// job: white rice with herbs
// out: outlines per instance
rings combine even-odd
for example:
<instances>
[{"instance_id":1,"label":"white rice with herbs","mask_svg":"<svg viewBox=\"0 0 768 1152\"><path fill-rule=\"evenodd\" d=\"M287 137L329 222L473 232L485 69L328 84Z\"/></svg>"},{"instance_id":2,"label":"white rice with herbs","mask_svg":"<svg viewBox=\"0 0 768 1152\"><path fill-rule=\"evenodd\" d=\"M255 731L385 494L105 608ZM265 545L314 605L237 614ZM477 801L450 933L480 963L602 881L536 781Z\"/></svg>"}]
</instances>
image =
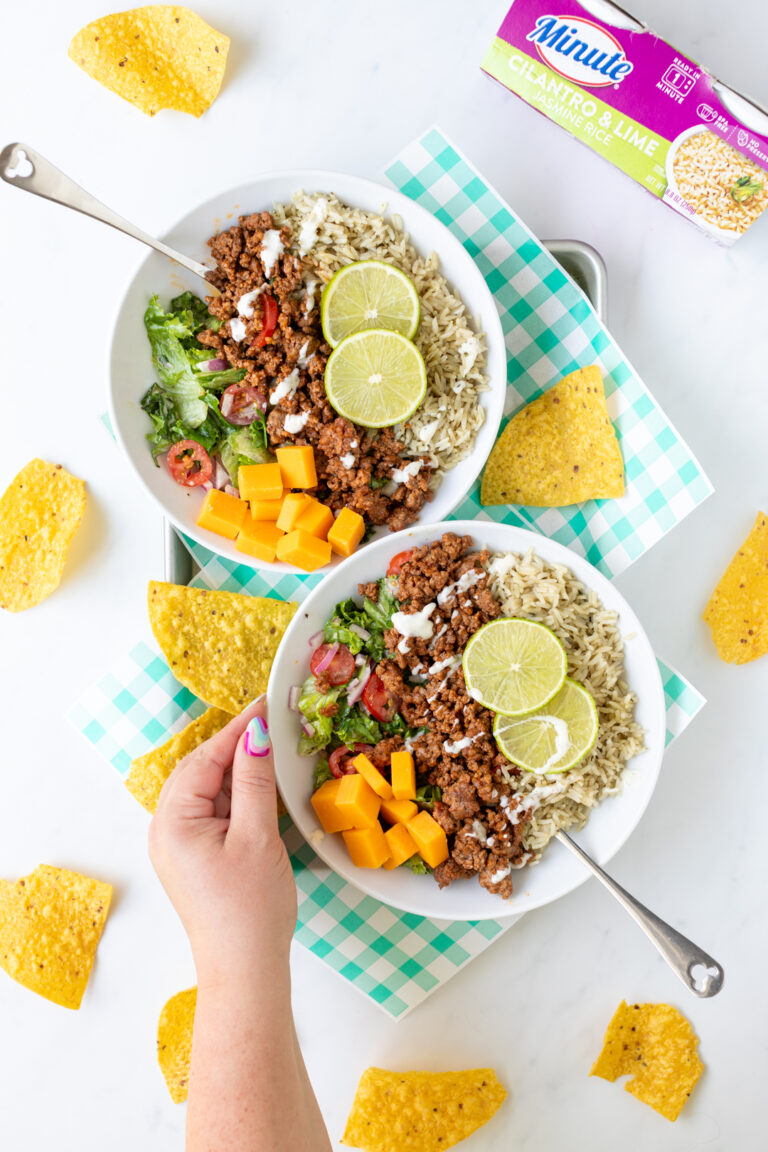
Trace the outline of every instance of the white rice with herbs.
<instances>
[{"instance_id":1,"label":"white rice with herbs","mask_svg":"<svg viewBox=\"0 0 768 1152\"><path fill-rule=\"evenodd\" d=\"M421 406L406 424L396 427L396 434L410 456L427 456L434 467L433 486L439 483L441 475L471 453L476 435L484 420L484 410L478 401L479 394L487 389L485 338L475 326L460 298L453 292L440 272L437 253L422 256L413 245L398 216L387 217L344 204L334 194L312 195L299 191L289 204L276 204L273 213L274 221L291 226L292 246L318 280L325 284L340 267L357 260L378 259L395 265L412 278L421 302L421 321L415 342L424 359L427 371L427 393Z\"/></svg>"},{"instance_id":2,"label":"white rice with herbs","mask_svg":"<svg viewBox=\"0 0 768 1152\"><path fill-rule=\"evenodd\" d=\"M583 685L593 695L600 723L597 741L591 753L579 766L561 774L538 776L524 771L521 779L511 778L523 811L532 812L532 818L524 824L523 842L528 854L519 865L536 861L556 831L584 824L591 810L606 796L621 791L621 776L627 761L644 749L643 729L634 719L635 698L624 678L624 649L616 612L605 609L594 590L588 589L565 566L548 564L530 550L526 554L494 553L488 563L491 590L500 602L504 616L523 617L543 623L553 631L563 644L568 658L568 675Z\"/></svg>"},{"instance_id":3,"label":"white rice with herbs","mask_svg":"<svg viewBox=\"0 0 768 1152\"><path fill-rule=\"evenodd\" d=\"M707 129L694 133L680 144L675 153L672 167L677 188L695 215L717 227L742 234L768 205L768 174L761 168L714 133Z\"/></svg>"}]
</instances>

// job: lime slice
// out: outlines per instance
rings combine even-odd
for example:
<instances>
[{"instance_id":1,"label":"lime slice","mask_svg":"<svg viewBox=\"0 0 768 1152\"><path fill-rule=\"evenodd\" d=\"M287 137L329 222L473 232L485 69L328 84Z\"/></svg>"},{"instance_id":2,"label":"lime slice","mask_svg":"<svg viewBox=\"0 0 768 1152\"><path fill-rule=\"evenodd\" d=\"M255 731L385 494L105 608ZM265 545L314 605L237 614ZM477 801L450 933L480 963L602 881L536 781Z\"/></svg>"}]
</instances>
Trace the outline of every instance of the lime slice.
<instances>
[{"instance_id":1,"label":"lime slice","mask_svg":"<svg viewBox=\"0 0 768 1152\"><path fill-rule=\"evenodd\" d=\"M368 329L383 329L397 332L409 339L413 338L418 328L420 316L419 298L413 283L406 274L392 265L376 260L369 260L349 264L339 270L324 289L321 302L321 322L326 341L334 348L349 335Z\"/></svg>"},{"instance_id":2,"label":"lime slice","mask_svg":"<svg viewBox=\"0 0 768 1152\"><path fill-rule=\"evenodd\" d=\"M527 716L513 717L499 715L495 718L493 731L499 750L511 761L523 769L539 774L561 773L579 764L593 748L598 734L598 720L596 706L589 692L575 681L566 678L560 691L543 707L536 712Z\"/></svg>"},{"instance_id":3,"label":"lime slice","mask_svg":"<svg viewBox=\"0 0 768 1152\"><path fill-rule=\"evenodd\" d=\"M382 330L366 330L348 337L331 353L325 369L325 389L329 403L340 415L361 426L377 428L393 425L412 415L424 398L427 385L425 365L420 353L412 342L398 333Z\"/></svg>"},{"instance_id":4,"label":"lime slice","mask_svg":"<svg viewBox=\"0 0 768 1152\"><path fill-rule=\"evenodd\" d=\"M563 646L554 634L544 625L524 619L507 618L493 621L480 628L465 647L463 658L463 670L467 689L471 697L495 712L510 716L517 716L535 711L549 701L561 687L566 676L567 662Z\"/></svg>"}]
</instances>

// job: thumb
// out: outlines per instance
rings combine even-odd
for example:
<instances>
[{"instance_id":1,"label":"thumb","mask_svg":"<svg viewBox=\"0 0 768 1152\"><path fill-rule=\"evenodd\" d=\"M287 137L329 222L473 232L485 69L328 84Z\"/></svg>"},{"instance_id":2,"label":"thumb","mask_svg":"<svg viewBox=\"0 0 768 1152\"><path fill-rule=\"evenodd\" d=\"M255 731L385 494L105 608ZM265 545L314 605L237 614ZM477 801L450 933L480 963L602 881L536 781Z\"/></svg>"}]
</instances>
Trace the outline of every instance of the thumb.
<instances>
[{"instance_id":1,"label":"thumb","mask_svg":"<svg viewBox=\"0 0 768 1152\"><path fill-rule=\"evenodd\" d=\"M254 707L254 713L236 747L232 770L232 790L229 834L234 837L247 839L264 838L277 833L277 812L274 764L266 714L266 701L263 697Z\"/></svg>"}]
</instances>

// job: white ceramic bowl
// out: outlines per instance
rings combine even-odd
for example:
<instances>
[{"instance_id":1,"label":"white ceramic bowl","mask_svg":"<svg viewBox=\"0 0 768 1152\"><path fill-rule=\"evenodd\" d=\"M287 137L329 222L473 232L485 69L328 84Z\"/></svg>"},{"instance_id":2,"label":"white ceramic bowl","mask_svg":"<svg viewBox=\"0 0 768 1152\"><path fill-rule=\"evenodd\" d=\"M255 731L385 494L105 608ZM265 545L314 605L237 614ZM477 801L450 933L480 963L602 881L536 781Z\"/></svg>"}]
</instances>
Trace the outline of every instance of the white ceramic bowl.
<instances>
[{"instance_id":1,"label":"white ceramic bowl","mask_svg":"<svg viewBox=\"0 0 768 1152\"><path fill-rule=\"evenodd\" d=\"M287 202L296 190L333 192L350 205L377 212L397 213L421 254L438 253L441 270L486 335L487 371L491 386L479 399L486 416L471 454L446 474L432 502L423 508L422 520L437 521L449 514L468 492L490 453L502 417L507 378L507 364L503 333L492 295L472 258L444 225L422 207L395 191L357 177L316 170L296 170L264 175L250 183L220 194L185 215L162 239L183 254L210 263L207 237L235 222L237 215L270 208L276 202ZM174 482L165 466L155 467L145 438L151 424L138 402L155 377L142 317L151 294L156 293L164 305L185 288L204 296L204 282L153 251L141 265L128 287L117 314L110 353L109 409L114 431L135 475L175 526L212 551L255 568L267 568L273 572L296 572L295 567L282 563L266 564L237 551L233 542L195 525L203 494L199 489L187 489ZM379 528L375 536L390 536L387 528Z\"/></svg>"},{"instance_id":2,"label":"white ceramic bowl","mask_svg":"<svg viewBox=\"0 0 768 1152\"><path fill-rule=\"evenodd\" d=\"M324 625L338 600L357 594L357 584L384 575L389 559L400 550L437 540L445 530L472 536L477 546L493 550L523 552L531 547L547 562L565 564L588 587L594 588L605 607L619 612L619 626L626 641L625 667L628 683L638 696L636 718L645 730L646 749L625 768L623 792L603 800L577 838L589 854L600 863L605 864L624 843L642 816L658 777L665 741L665 706L660 674L651 646L635 614L613 585L585 560L555 542L527 530L494 523L456 521L443 524L417 526L371 544L363 553L354 555L329 574L302 603L279 648L270 677L268 693L270 731L275 751L278 786L292 818L306 840L320 829L310 802L313 758L303 758L296 753L299 730L298 717L287 709L289 690L308 676L309 638ZM328 865L353 885L389 905L431 918L455 920L501 919L542 906L573 890L587 879L590 873L560 843L552 842L537 865L514 872L515 894L507 902L483 890L475 880L459 881L440 891L431 876L416 876L408 870L366 870L353 867L340 834L312 838L312 847Z\"/></svg>"}]
</instances>

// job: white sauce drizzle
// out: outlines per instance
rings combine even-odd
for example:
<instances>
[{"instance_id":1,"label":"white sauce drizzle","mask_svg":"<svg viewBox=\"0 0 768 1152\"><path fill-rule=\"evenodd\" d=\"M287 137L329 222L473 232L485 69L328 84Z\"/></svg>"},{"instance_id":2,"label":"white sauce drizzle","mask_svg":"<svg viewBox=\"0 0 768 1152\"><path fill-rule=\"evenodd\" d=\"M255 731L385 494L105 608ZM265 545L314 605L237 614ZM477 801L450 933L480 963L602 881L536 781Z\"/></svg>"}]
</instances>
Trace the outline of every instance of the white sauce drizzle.
<instances>
[{"instance_id":1,"label":"white sauce drizzle","mask_svg":"<svg viewBox=\"0 0 768 1152\"><path fill-rule=\"evenodd\" d=\"M310 413L308 411L300 414L287 414L284 419L284 428L286 432L293 434L300 432L306 424L309 418Z\"/></svg>"},{"instance_id":2,"label":"white sauce drizzle","mask_svg":"<svg viewBox=\"0 0 768 1152\"><path fill-rule=\"evenodd\" d=\"M284 250L284 245L280 237L279 231L271 229L264 233L261 249L261 257L264 267L265 276L268 278L271 276L274 266L278 258Z\"/></svg>"},{"instance_id":3,"label":"white sauce drizzle","mask_svg":"<svg viewBox=\"0 0 768 1152\"><path fill-rule=\"evenodd\" d=\"M314 310L314 294L317 283L317 279L310 279L306 285L306 295L304 308L305 312L310 313Z\"/></svg>"},{"instance_id":4,"label":"white sauce drizzle","mask_svg":"<svg viewBox=\"0 0 768 1152\"><path fill-rule=\"evenodd\" d=\"M328 200L318 196L311 211L302 224L299 234L299 252L302 257L313 247L317 240L317 236L320 225L325 221L328 211Z\"/></svg>"},{"instance_id":5,"label":"white sauce drizzle","mask_svg":"<svg viewBox=\"0 0 768 1152\"><path fill-rule=\"evenodd\" d=\"M246 333L246 326L243 320L238 317L234 317L229 321L231 336L237 342L241 342L245 339Z\"/></svg>"},{"instance_id":6,"label":"white sauce drizzle","mask_svg":"<svg viewBox=\"0 0 768 1152\"><path fill-rule=\"evenodd\" d=\"M442 606L454 595L461 595L480 581L485 576L485 572L472 568L466 572L455 582L446 586L437 596L437 601L438 605Z\"/></svg>"},{"instance_id":7,"label":"white sauce drizzle","mask_svg":"<svg viewBox=\"0 0 768 1152\"><path fill-rule=\"evenodd\" d=\"M355 462L355 458L354 453L350 452L343 455L339 458L344 468L348 470L354 466Z\"/></svg>"},{"instance_id":8,"label":"white sauce drizzle","mask_svg":"<svg viewBox=\"0 0 768 1152\"><path fill-rule=\"evenodd\" d=\"M492 884L498 883L510 875L511 865L506 865L491 875L490 880Z\"/></svg>"},{"instance_id":9,"label":"white sauce drizzle","mask_svg":"<svg viewBox=\"0 0 768 1152\"><path fill-rule=\"evenodd\" d=\"M423 464L423 460L413 460L404 466L402 469L394 468L391 474L392 480L395 484L405 484L411 477L415 477L419 472Z\"/></svg>"},{"instance_id":10,"label":"white sauce drizzle","mask_svg":"<svg viewBox=\"0 0 768 1152\"><path fill-rule=\"evenodd\" d=\"M298 369L306 369L310 360L314 355L314 353L307 355L309 340L305 341L300 350L297 363Z\"/></svg>"},{"instance_id":11,"label":"white sauce drizzle","mask_svg":"<svg viewBox=\"0 0 768 1152\"><path fill-rule=\"evenodd\" d=\"M269 286L265 283L252 291L241 296L237 303L237 311L239 316L249 318L253 316L254 312L254 304L259 295Z\"/></svg>"},{"instance_id":12,"label":"white sauce drizzle","mask_svg":"<svg viewBox=\"0 0 768 1152\"><path fill-rule=\"evenodd\" d=\"M434 631L430 618L437 607L436 602L429 602L421 611L409 614L397 611L392 614L392 626L403 638L398 645L398 650L404 654L408 651L407 638L415 637L425 640L431 639Z\"/></svg>"},{"instance_id":13,"label":"white sauce drizzle","mask_svg":"<svg viewBox=\"0 0 768 1152\"><path fill-rule=\"evenodd\" d=\"M270 403L274 405L285 397L294 392L300 385L300 381L298 373L298 369L294 368L291 373L280 381L270 395Z\"/></svg>"}]
</instances>

